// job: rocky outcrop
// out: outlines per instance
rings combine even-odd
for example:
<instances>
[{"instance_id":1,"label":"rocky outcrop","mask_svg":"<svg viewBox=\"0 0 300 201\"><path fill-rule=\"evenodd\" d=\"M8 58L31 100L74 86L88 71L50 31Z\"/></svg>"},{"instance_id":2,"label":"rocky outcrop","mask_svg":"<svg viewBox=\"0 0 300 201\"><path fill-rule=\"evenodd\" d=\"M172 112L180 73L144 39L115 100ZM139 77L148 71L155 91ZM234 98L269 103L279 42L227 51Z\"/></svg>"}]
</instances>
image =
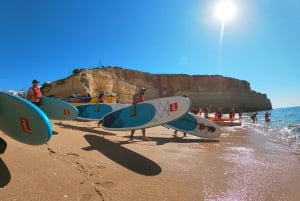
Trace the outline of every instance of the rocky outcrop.
<instances>
[{"instance_id":1,"label":"rocky outcrop","mask_svg":"<svg viewBox=\"0 0 300 201\"><path fill-rule=\"evenodd\" d=\"M43 86L43 92L47 95L53 95L59 98L64 98L74 94L89 94L96 97L102 91L109 93L118 93L119 102L130 103L133 94L137 92L140 87L144 87L147 89L146 94L146 99L152 99L161 97L186 95L191 99L194 107L208 107L212 110L222 107L225 112L232 108L241 109L244 111L265 110L273 108L266 94L262 94L251 90L250 85L247 81L215 75L211 76L205 75L166 74L153 74L132 70L125 69L114 67L101 67L103 68L85 69L74 70L72 76Z\"/></svg>"}]
</instances>

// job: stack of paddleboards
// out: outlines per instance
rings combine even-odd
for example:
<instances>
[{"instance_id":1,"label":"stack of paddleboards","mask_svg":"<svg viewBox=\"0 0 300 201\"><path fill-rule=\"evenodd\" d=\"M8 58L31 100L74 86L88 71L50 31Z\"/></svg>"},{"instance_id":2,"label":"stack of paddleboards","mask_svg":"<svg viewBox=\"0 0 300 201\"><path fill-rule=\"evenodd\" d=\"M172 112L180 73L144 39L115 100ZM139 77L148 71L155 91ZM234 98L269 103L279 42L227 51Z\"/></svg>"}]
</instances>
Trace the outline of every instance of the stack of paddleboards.
<instances>
[{"instance_id":1,"label":"stack of paddleboards","mask_svg":"<svg viewBox=\"0 0 300 201\"><path fill-rule=\"evenodd\" d=\"M0 92L0 130L9 136L16 140L26 144L33 145L40 145L45 143L51 138L52 134L52 127L51 123L48 119L66 120L70 120L75 118L78 114L77 108L66 102L53 98L47 97L43 97L41 103L43 107L40 108L23 98L3 92ZM0 141L0 153L3 153L6 147L6 143L2 138Z\"/></svg>"},{"instance_id":2,"label":"stack of paddleboards","mask_svg":"<svg viewBox=\"0 0 300 201\"><path fill-rule=\"evenodd\" d=\"M208 138L214 138L220 136L220 127L208 120L188 112L191 108L191 102L188 98L180 96L173 96L175 97L170 97L155 99L139 103L136 104L136 115L132 115L132 106L130 105L105 103L95 104L89 104L77 106L79 112L78 119L87 120L102 120L102 128L109 130L114 130L118 131L125 130L138 129L152 127L160 125L187 133L196 136Z\"/></svg>"}]
</instances>

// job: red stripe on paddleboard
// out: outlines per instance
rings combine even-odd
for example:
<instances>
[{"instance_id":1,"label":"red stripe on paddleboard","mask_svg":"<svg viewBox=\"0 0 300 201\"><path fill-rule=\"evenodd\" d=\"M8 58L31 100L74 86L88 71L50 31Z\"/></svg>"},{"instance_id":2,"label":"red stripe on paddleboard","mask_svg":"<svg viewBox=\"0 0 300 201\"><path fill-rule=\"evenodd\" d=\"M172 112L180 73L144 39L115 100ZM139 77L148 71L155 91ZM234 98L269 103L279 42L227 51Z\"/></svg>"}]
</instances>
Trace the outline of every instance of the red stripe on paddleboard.
<instances>
[{"instance_id":1,"label":"red stripe on paddleboard","mask_svg":"<svg viewBox=\"0 0 300 201\"><path fill-rule=\"evenodd\" d=\"M20 117L20 121L22 129L25 133L30 134L31 134L31 130L30 127L29 122L26 118Z\"/></svg>"},{"instance_id":2,"label":"red stripe on paddleboard","mask_svg":"<svg viewBox=\"0 0 300 201\"><path fill-rule=\"evenodd\" d=\"M200 130L204 130L206 127L204 124L200 123L198 129Z\"/></svg>"},{"instance_id":3,"label":"red stripe on paddleboard","mask_svg":"<svg viewBox=\"0 0 300 201\"><path fill-rule=\"evenodd\" d=\"M178 109L178 104L176 101L175 103L171 103L169 106L169 111L171 112L179 110Z\"/></svg>"},{"instance_id":4,"label":"red stripe on paddleboard","mask_svg":"<svg viewBox=\"0 0 300 201\"><path fill-rule=\"evenodd\" d=\"M64 114L65 116L69 116L70 112L69 109L64 109Z\"/></svg>"}]
</instances>

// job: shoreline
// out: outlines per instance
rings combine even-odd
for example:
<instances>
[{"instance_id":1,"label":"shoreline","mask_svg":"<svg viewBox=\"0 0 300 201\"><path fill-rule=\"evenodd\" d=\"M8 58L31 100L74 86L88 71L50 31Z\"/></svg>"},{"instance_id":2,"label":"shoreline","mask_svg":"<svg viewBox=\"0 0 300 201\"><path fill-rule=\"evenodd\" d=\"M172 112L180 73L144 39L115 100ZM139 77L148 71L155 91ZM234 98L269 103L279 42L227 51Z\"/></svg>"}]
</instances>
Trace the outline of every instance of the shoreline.
<instances>
[{"instance_id":1,"label":"shoreline","mask_svg":"<svg viewBox=\"0 0 300 201\"><path fill-rule=\"evenodd\" d=\"M173 130L160 126L146 129L146 135L152 141L141 141L141 131L137 129L134 142L129 142L130 131L123 131L109 132L97 127L97 122L61 121L51 120L55 134L47 144L40 146L31 146L20 143L12 139L0 132L1 136L8 142L6 153L0 157L0 194L1 200L72 200L88 201L93 200L122 200L126 201L137 200L184 200L188 201L193 200L296 200L300 197L300 193L297 189L300 183L299 154L276 151L276 149L268 149L268 141L262 136L251 134L240 128L223 128L221 137L213 139L204 139L189 135L184 138L180 137L184 134L179 132L177 137L173 137Z\"/></svg>"}]
</instances>

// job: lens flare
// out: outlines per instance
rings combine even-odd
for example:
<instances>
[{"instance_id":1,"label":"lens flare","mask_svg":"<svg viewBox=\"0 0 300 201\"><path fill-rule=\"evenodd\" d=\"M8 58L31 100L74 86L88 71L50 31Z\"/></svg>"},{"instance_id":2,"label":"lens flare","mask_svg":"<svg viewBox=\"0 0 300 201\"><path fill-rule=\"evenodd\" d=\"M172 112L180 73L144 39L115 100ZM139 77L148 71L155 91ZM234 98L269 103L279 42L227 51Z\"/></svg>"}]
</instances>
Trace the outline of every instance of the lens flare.
<instances>
[{"instance_id":1,"label":"lens flare","mask_svg":"<svg viewBox=\"0 0 300 201\"><path fill-rule=\"evenodd\" d=\"M232 1L228 0L222 0L216 5L215 10L215 16L220 20L224 22L225 21L227 21L233 18L235 18L234 17L236 13L236 7L234 3Z\"/></svg>"}]
</instances>

